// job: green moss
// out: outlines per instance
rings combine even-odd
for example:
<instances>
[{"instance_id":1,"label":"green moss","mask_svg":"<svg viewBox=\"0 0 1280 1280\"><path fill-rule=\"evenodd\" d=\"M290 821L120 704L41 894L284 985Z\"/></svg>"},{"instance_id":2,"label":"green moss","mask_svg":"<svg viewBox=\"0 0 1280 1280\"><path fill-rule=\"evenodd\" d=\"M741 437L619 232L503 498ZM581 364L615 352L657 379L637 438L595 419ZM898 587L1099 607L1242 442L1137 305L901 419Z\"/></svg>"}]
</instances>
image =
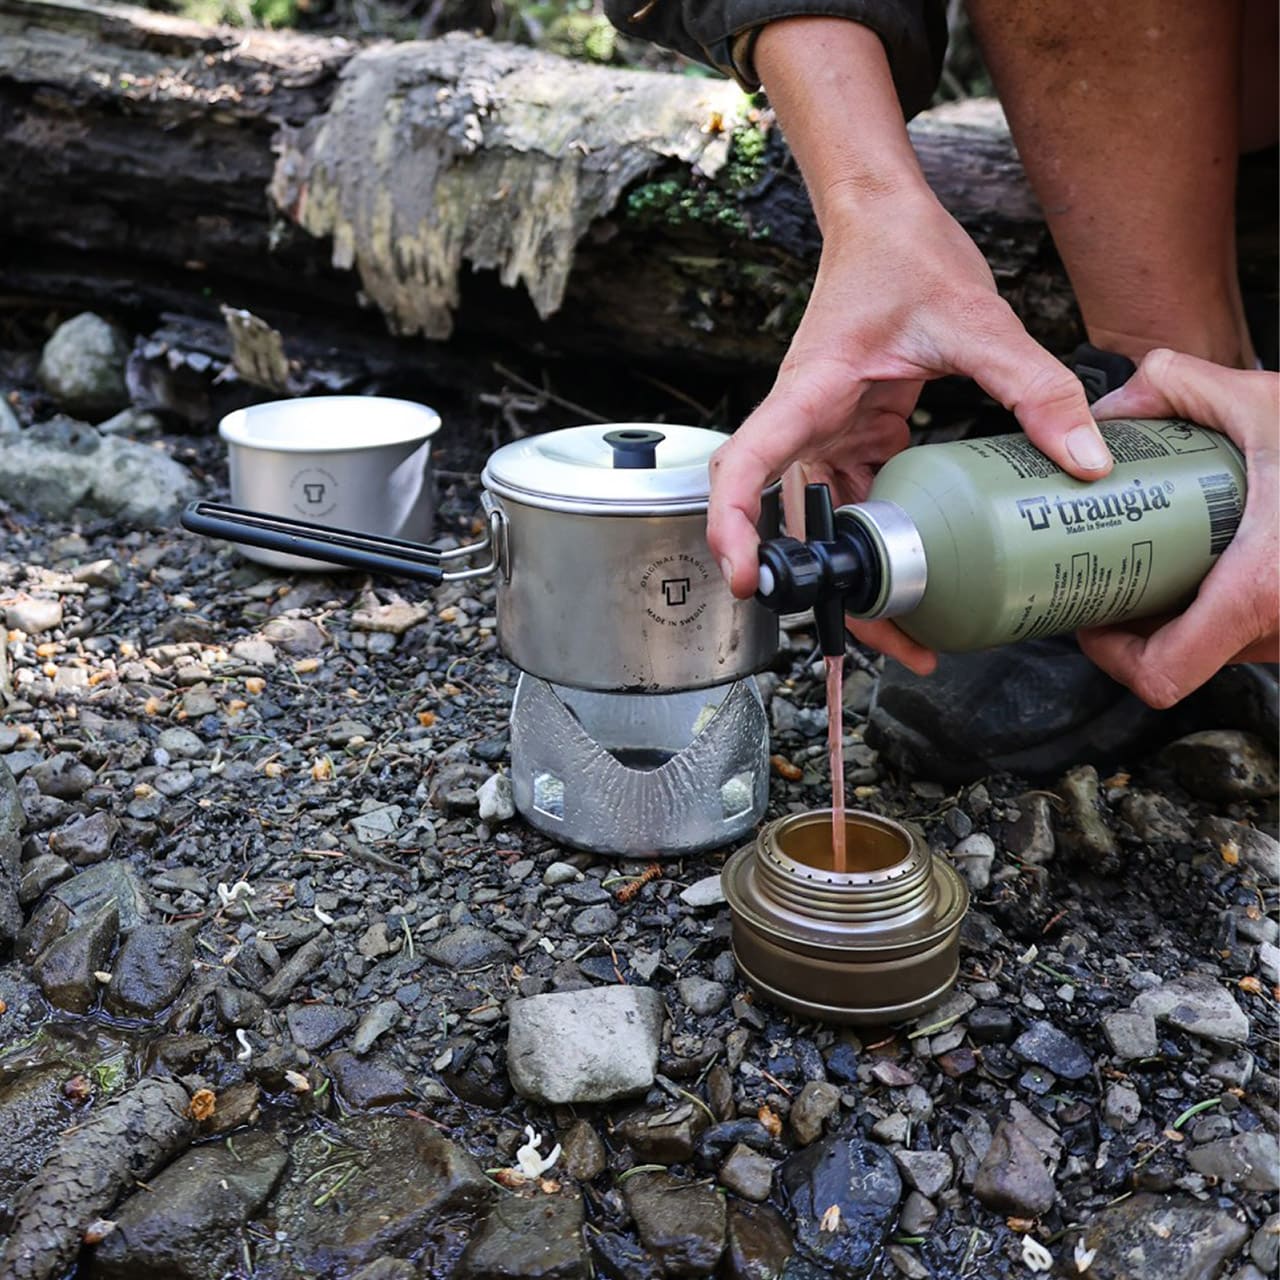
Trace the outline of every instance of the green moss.
<instances>
[{"instance_id":1,"label":"green moss","mask_svg":"<svg viewBox=\"0 0 1280 1280\"><path fill-rule=\"evenodd\" d=\"M604 15L588 13L566 13L556 18L548 25L543 47L563 56L605 64L615 61L618 51L616 30Z\"/></svg>"},{"instance_id":2,"label":"green moss","mask_svg":"<svg viewBox=\"0 0 1280 1280\"><path fill-rule=\"evenodd\" d=\"M764 176L767 145L767 137L761 129L751 124L744 124L733 131L729 156L724 169L724 180L731 189L742 190L754 186Z\"/></svg>"}]
</instances>

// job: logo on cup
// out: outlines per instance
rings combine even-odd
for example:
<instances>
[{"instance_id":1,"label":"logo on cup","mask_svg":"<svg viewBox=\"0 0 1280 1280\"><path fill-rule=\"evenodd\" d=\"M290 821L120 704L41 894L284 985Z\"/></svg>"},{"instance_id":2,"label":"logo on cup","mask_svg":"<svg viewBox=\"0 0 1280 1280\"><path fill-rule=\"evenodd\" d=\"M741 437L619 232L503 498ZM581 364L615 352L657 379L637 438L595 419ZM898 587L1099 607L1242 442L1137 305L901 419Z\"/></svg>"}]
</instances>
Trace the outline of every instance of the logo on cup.
<instances>
[{"instance_id":1,"label":"logo on cup","mask_svg":"<svg viewBox=\"0 0 1280 1280\"><path fill-rule=\"evenodd\" d=\"M691 583L688 577L662 580L661 586L667 606L680 606L686 604Z\"/></svg>"},{"instance_id":2,"label":"logo on cup","mask_svg":"<svg viewBox=\"0 0 1280 1280\"><path fill-rule=\"evenodd\" d=\"M337 509L339 484L332 474L321 468L310 467L299 470L290 480L290 493L293 509L303 516L313 520L324 518Z\"/></svg>"}]
</instances>

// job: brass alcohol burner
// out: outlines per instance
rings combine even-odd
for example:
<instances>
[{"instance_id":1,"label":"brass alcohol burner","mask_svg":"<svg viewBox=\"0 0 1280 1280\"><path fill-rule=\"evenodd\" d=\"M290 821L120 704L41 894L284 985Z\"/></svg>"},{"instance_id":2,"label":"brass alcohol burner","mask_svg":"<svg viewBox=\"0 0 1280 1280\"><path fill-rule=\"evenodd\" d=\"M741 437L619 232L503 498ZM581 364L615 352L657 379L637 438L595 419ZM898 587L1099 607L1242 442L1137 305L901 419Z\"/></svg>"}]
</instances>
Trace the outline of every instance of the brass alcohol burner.
<instances>
[{"instance_id":1,"label":"brass alcohol burner","mask_svg":"<svg viewBox=\"0 0 1280 1280\"><path fill-rule=\"evenodd\" d=\"M803 1016L841 1023L883 1023L915 1017L943 998L957 976L959 928L968 904L968 891L955 871L903 825L862 810L846 814L847 871L833 871L830 810L793 814L765 826L754 843L735 854L721 876L733 918L733 951L744 976L768 1000Z\"/></svg>"}]
</instances>

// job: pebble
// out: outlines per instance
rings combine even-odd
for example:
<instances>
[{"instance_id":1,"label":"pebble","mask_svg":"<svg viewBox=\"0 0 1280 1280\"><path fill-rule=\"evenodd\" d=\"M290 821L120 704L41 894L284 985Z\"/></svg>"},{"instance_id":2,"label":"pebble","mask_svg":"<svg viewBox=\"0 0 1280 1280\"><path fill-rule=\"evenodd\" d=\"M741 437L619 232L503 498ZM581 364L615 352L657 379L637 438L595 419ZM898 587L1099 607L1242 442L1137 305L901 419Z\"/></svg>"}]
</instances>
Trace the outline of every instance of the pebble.
<instances>
[{"instance_id":1,"label":"pebble","mask_svg":"<svg viewBox=\"0 0 1280 1280\"><path fill-rule=\"evenodd\" d=\"M1093 1067L1089 1057L1076 1041L1046 1021L1036 1021L1019 1036L1012 1046L1015 1053L1024 1060L1046 1068L1061 1078L1074 1080L1081 1079L1090 1074Z\"/></svg>"},{"instance_id":2,"label":"pebble","mask_svg":"<svg viewBox=\"0 0 1280 1280\"><path fill-rule=\"evenodd\" d=\"M44 387L65 412L98 422L127 407L130 401L125 379L125 368L130 349L128 338L122 330L94 313L83 312L59 325L43 348L39 368L39 378Z\"/></svg>"},{"instance_id":3,"label":"pebble","mask_svg":"<svg viewBox=\"0 0 1280 1280\"><path fill-rule=\"evenodd\" d=\"M202 739L190 729L178 726L165 729L159 735L157 745L167 752L171 758L188 759L194 760L203 758L207 754L208 748Z\"/></svg>"},{"instance_id":4,"label":"pebble","mask_svg":"<svg viewBox=\"0 0 1280 1280\"><path fill-rule=\"evenodd\" d=\"M514 790L510 778L504 774L494 774L481 785L477 792L480 820L486 822L499 823L507 821L515 816Z\"/></svg>"},{"instance_id":5,"label":"pebble","mask_svg":"<svg viewBox=\"0 0 1280 1280\"><path fill-rule=\"evenodd\" d=\"M1186 736L1168 745L1161 754L1161 758L1173 767L1184 787L1195 796L1209 800L1240 800L1267 799L1275 796L1280 786L1275 757L1263 742L1252 734L1231 730L1207 730Z\"/></svg>"},{"instance_id":6,"label":"pebble","mask_svg":"<svg viewBox=\"0 0 1280 1280\"><path fill-rule=\"evenodd\" d=\"M459 1280L561 1280L589 1275L589 1262L583 1238L584 1212L582 1198L576 1195L563 1194L553 1197L522 1198L509 1195L500 1199L471 1239L451 1274Z\"/></svg>"},{"instance_id":7,"label":"pebble","mask_svg":"<svg viewBox=\"0 0 1280 1280\"><path fill-rule=\"evenodd\" d=\"M733 1193L753 1202L763 1202L771 1194L775 1163L739 1142L730 1151L719 1172L719 1182Z\"/></svg>"},{"instance_id":8,"label":"pebble","mask_svg":"<svg viewBox=\"0 0 1280 1280\"><path fill-rule=\"evenodd\" d=\"M1189 1154L1188 1161L1197 1172L1250 1191L1273 1193L1280 1190L1280 1147L1274 1134L1259 1129L1194 1148Z\"/></svg>"},{"instance_id":9,"label":"pebble","mask_svg":"<svg viewBox=\"0 0 1280 1280\"><path fill-rule=\"evenodd\" d=\"M581 937L596 937L613 933L618 927L618 914L612 907L603 904L586 908L573 917L570 927L575 935Z\"/></svg>"},{"instance_id":10,"label":"pebble","mask_svg":"<svg viewBox=\"0 0 1280 1280\"><path fill-rule=\"evenodd\" d=\"M717 874L700 879L682 890L680 894L681 901L686 905L698 909L706 908L724 904L726 900L721 881L721 877Z\"/></svg>"},{"instance_id":11,"label":"pebble","mask_svg":"<svg viewBox=\"0 0 1280 1280\"><path fill-rule=\"evenodd\" d=\"M1229 992L1214 979L1204 974L1190 974L1141 993L1132 1002L1132 1008L1199 1038L1230 1044L1243 1044L1248 1040L1249 1020Z\"/></svg>"},{"instance_id":12,"label":"pebble","mask_svg":"<svg viewBox=\"0 0 1280 1280\"><path fill-rule=\"evenodd\" d=\"M1029 793L1019 797L1017 801L1018 817L1005 823L1003 828L1005 849L1019 861L1028 866L1044 866L1052 860L1056 850L1051 803L1046 795Z\"/></svg>"},{"instance_id":13,"label":"pebble","mask_svg":"<svg viewBox=\"0 0 1280 1280\"><path fill-rule=\"evenodd\" d=\"M1257 1267L1267 1276L1273 1276L1280 1267L1280 1213L1273 1213L1254 1234L1249 1244L1249 1256Z\"/></svg>"},{"instance_id":14,"label":"pebble","mask_svg":"<svg viewBox=\"0 0 1280 1280\"><path fill-rule=\"evenodd\" d=\"M1057 790L1065 805L1064 821L1059 841L1067 851L1094 867L1108 872L1114 867L1118 858L1118 848L1114 834L1103 818L1105 807L1097 771L1092 765L1081 765L1069 771L1059 782Z\"/></svg>"},{"instance_id":15,"label":"pebble","mask_svg":"<svg viewBox=\"0 0 1280 1280\"><path fill-rule=\"evenodd\" d=\"M772 1280L785 1274L794 1249L792 1233L785 1220L774 1206L731 1200L728 1207L727 1246L722 1270L726 1280ZM637 1273L626 1273L629 1280L645 1280Z\"/></svg>"},{"instance_id":16,"label":"pebble","mask_svg":"<svg viewBox=\"0 0 1280 1280\"><path fill-rule=\"evenodd\" d=\"M950 856L974 893L982 893L989 887L992 867L995 855L995 843L989 835L978 831L961 840L952 850Z\"/></svg>"},{"instance_id":17,"label":"pebble","mask_svg":"<svg viewBox=\"0 0 1280 1280\"><path fill-rule=\"evenodd\" d=\"M807 1146L821 1137L827 1121L840 1112L841 1089L836 1085L825 1081L808 1081L802 1088L792 1103L790 1121L793 1136L799 1146Z\"/></svg>"},{"instance_id":18,"label":"pebble","mask_svg":"<svg viewBox=\"0 0 1280 1280\"><path fill-rule=\"evenodd\" d=\"M140 925L128 935L120 949L106 994L105 1005L113 1014L148 1018L168 1007L177 997L191 974L194 960L194 946L191 934L177 927L158 925Z\"/></svg>"},{"instance_id":19,"label":"pebble","mask_svg":"<svg viewBox=\"0 0 1280 1280\"><path fill-rule=\"evenodd\" d=\"M511 960L514 954L509 942L490 931L474 925L462 925L423 948L426 959L449 970L468 970L488 967Z\"/></svg>"},{"instance_id":20,"label":"pebble","mask_svg":"<svg viewBox=\"0 0 1280 1280\"><path fill-rule=\"evenodd\" d=\"M1142 1109L1140 1096L1135 1088L1121 1082L1115 1082L1107 1087L1103 1102L1103 1118L1113 1128L1123 1130L1135 1124L1140 1116Z\"/></svg>"},{"instance_id":21,"label":"pebble","mask_svg":"<svg viewBox=\"0 0 1280 1280\"><path fill-rule=\"evenodd\" d=\"M378 1002L362 1016L352 1036L350 1045L352 1052L358 1055L366 1054L378 1039L400 1021L402 1012L399 1004L394 1000L383 1000Z\"/></svg>"},{"instance_id":22,"label":"pebble","mask_svg":"<svg viewBox=\"0 0 1280 1280\"><path fill-rule=\"evenodd\" d=\"M954 1174L954 1165L951 1155L941 1151L925 1151L895 1150L893 1154L908 1184L922 1195L931 1198L935 1197L948 1187Z\"/></svg>"},{"instance_id":23,"label":"pebble","mask_svg":"<svg viewBox=\"0 0 1280 1280\"><path fill-rule=\"evenodd\" d=\"M625 1201L643 1245L669 1276L708 1276L714 1273L725 1247L727 1226L725 1199L708 1183L686 1181L666 1172L637 1174L627 1179L623 1189Z\"/></svg>"},{"instance_id":24,"label":"pebble","mask_svg":"<svg viewBox=\"0 0 1280 1280\"><path fill-rule=\"evenodd\" d=\"M1265 982L1273 986L1280 984L1280 948L1269 941L1262 941L1258 949L1258 969Z\"/></svg>"},{"instance_id":25,"label":"pebble","mask_svg":"<svg viewBox=\"0 0 1280 1280\"><path fill-rule=\"evenodd\" d=\"M87 1013L97 1000L99 984L96 974L105 970L115 942L118 926L118 914L115 904L108 902L87 923L64 934L48 945L34 961L33 968L35 978L48 1001L60 1009L79 1014Z\"/></svg>"},{"instance_id":26,"label":"pebble","mask_svg":"<svg viewBox=\"0 0 1280 1280\"><path fill-rule=\"evenodd\" d=\"M49 847L52 852L78 866L84 866L101 861L108 857L120 827L119 820L109 813L100 810L50 833Z\"/></svg>"},{"instance_id":27,"label":"pebble","mask_svg":"<svg viewBox=\"0 0 1280 1280\"><path fill-rule=\"evenodd\" d=\"M1055 1192L1053 1180L1037 1149L1021 1129L1008 1121L1001 1121L978 1168L973 1187L974 1194L983 1204L999 1213L1035 1218L1049 1211L1054 1202Z\"/></svg>"},{"instance_id":28,"label":"pebble","mask_svg":"<svg viewBox=\"0 0 1280 1280\"><path fill-rule=\"evenodd\" d=\"M912 1190L904 1202L899 1224L904 1235L927 1235L932 1229L938 1215L938 1210L932 1202L918 1191Z\"/></svg>"},{"instance_id":29,"label":"pebble","mask_svg":"<svg viewBox=\"0 0 1280 1280\"><path fill-rule=\"evenodd\" d=\"M973 1011L966 1020L967 1032L977 1044L986 1044L1004 1042L1011 1037L1013 1030L1013 1019L1011 1011L1007 1007L994 1005L983 1005Z\"/></svg>"},{"instance_id":30,"label":"pebble","mask_svg":"<svg viewBox=\"0 0 1280 1280\"><path fill-rule=\"evenodd\" d=\"M551 863L542 874L542 884L553 887L580 880L583 878L582 874L577 868L566 862L557 861Z\"/></svg>"},{"instance_id":31,"label":"pebble","mask_svg":"<svg viewBox=\"0 0 1280 1280\"><path fill-rule=\"evenodd\" d=\"M378 1056L361 1057L348 1050L339 1050L327 1055L325 1065L340 1092L349 1104L358 1110L387 1106L397 1102L410 1101L416 1096L413 1085L402 1072L389 1061Z\"/></svg>"},{"instance_id":32,"label":"pebble","mask_svg":"<svg viewBox=\"0 0 1280 1280\"><path fill-rule=\"evenodd\" d=\"M326 1004L289 1005L286 1011L286 1019L290 1035L299 1048L312 1052L325 1048L355 1025L357 1019L355 1014L349 1010Z\"/></svg>"},{"instance_id":33,"label":"pebble","mask_svg":"<svg viewBox=\"0 0 1280 1280\"><path fill-rule=\"evenodd\" d=\"M60 627L63 621L63 608L60 598L22 597L4 604L4 620L7 627L21 631L29 635L38 635Z\"/></svg>"},{"instance_id":34,"label":"pebble","mask_svg":"<svg viewBox=\"0 0 1280 1280\"><path fill-rule=\"evenodd\" d=\"M581 1182L590 1182L605 1170L607 1162L607 1153L603 1143L593 1126L587 1120L579 1118L561 1138L562 1156L558 1167L567 1175Z\"/></svg>"},{"instance_id":35,"label":"pebble","mask_svg":"<svg viewBox=\"0 0 1280 1280\"><path fill-rule=\"evenodd\" d=\"M724 984L699 977L679 979L676 985L681 1001L697 1016L712 1016L724 1008L728 1000L728 991Z\"/></svg>"},{"instance_id":36,"label":"pebble","mask_svg":"<svg viewBox=\"0 0 1280 1280\"><path fill-rule=\"evenodd\" d=\"M1122 1010L1104 1014L1102 1020L1103 1029L1116 1061L1125 1062L1154 1056L1159 1052L1155 1020L1150 1014L1131 1010Z\"/></svg>"},{"instance_id":37,"label":"pebble","mask_svg":"<svg viewBox=\"0 0 1280 1280\"><path fill-rule=\"evenodd\" d=\"M1082 1231L1083 1245L1096 1254L1088 1274L1103 1277L1123 1277L1127 1280L1207 1280L1222 1275L1225 1261L1235 1255L1249 1235L1249 1228L1233 1214L1180 1197L1169 1197L1140 1193L1099 1211Z\"/></svg>"}]
</instances>

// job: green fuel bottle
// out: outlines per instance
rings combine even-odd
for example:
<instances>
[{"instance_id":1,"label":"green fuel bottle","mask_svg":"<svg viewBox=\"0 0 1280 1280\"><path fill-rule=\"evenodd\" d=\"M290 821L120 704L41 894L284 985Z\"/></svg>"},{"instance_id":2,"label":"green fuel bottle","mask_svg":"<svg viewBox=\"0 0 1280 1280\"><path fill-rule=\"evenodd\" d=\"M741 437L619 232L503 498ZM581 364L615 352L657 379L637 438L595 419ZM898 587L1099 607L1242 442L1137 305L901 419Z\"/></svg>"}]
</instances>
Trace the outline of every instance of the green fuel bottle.
<instances>
[{"instance_id":1,"label":"green fuel bottle","mask_svg":"<svg viewBox=\"0 0 1280 1280\"><path fill-rule=\"evenodd\" d=\"M1172 611L1187 604L1238 528L1246 496L1244 457L1226 436L1186 421L1129 419L1099 424L1116 464L1106 478L1087 483L1068 476L1021 434L910 448L893 458L877 475L866 502L838 508L828 537L804 542L782 536L761 543L758 600L779 613L814 608L825 648L846 615L861 619L892 618L912 639L946 653L974 650Z\"/></svg>"}]
</instances>

